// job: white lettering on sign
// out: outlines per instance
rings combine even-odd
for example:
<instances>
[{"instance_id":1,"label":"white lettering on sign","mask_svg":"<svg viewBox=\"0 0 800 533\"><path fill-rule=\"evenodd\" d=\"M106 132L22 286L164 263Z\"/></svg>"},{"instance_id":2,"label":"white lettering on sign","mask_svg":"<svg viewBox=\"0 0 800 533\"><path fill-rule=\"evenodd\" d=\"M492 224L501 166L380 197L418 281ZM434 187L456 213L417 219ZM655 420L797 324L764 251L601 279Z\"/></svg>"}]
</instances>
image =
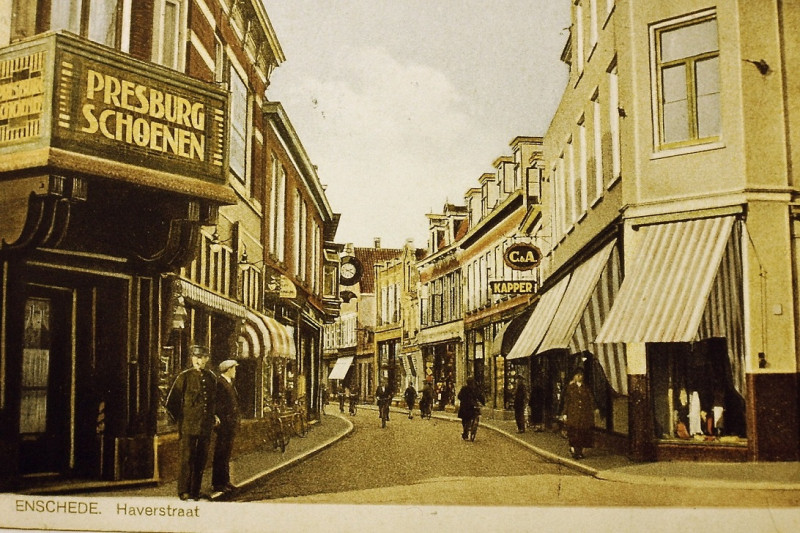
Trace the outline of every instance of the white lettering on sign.
<instances>
[{"instance_id":1,"label":"white lettering on sign","mask_svg":"<svg viewBox=\"0 0 800 533\"><path fill-rule=\"evenodd\" d=\"M205 161L205 105L201 102L192 102L186 98L89 69L87 77L86 92L86 101L81 110L86 123L79 129L85 133L92 134L99 133L109 139L150 149L154 151L171 153L185 158ZM99 102L112 108L98 109Z\"/></svg>"}]
</instances>

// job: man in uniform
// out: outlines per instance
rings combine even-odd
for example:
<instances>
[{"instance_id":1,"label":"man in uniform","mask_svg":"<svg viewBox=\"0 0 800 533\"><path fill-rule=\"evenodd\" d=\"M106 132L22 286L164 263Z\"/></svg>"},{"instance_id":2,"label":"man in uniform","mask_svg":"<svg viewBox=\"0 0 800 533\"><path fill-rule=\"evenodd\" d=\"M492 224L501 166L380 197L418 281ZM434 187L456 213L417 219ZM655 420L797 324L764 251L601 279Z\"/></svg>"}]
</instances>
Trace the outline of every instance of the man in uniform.
<instances>
[{"instance_id":1,"label":"man in uniform","mask_svg":"<svg viewBox=\"0 0 800 533\"><path fill-rule=\"evenodd\" d=\"M193 499L199 500L203 472L207 459L212 429L218 421L215 415L216 383L216 376L205 368L210 356L208 347L195 345L190 347L191 367L178 374L166 399L166 408L178 425L180 448L180 464L178 482L178 492L181 500Z\"/></svg>"}]
</instances>

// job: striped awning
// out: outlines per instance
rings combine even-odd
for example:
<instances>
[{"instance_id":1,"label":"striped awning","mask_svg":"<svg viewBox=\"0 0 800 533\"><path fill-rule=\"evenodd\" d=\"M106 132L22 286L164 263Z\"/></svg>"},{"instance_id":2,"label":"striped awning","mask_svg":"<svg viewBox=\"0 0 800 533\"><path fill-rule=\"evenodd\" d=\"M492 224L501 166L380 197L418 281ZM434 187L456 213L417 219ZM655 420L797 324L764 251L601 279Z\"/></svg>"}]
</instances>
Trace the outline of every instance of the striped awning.
<instances>
[{"instance_id":1,"label":"striped awning","mask_svg":"<svg viewBox=\"0 0 800 533\"><path fill-rule=\"evenodd\" d=\"M611 251L608 261L594 289L587 305L570 340L569 349L571 353L591 352L602 368L605 376L613 390L622 395L628 395L627 364L624 343L607 343L595 344L594 341L618 293L622 277L619 253L619 249L615 246Z\"/></svg>"},{"instance_id":2,"label":"striped awning","mask_svg":"<svg viewBox=\"0 0 800 533\"><path fill-rule=\"evenodd\" d=\"M535 353L544 338L567 288L571 275L567 275L554 286L542 295L535 307L518 339L505 358L508 360L529 356Z\"/></svg>"},{"instance_id":3,"label":"striped awning","mask_svg":"<svg viewBox=\"0 0 800 533\"><path fill-rule=\"evenodd\" d=\"M491 357L496 357L502 355L502 346L505 334L505 333L511 322L508 322L502 326L494 337L491 344L490 353Z\"/></svg>"},{"instance_id":4,"label":"striped awning","mask_svg":"<svg viewBox=\"0 0 800 533\"><path fill-rule=\"evenodd\" d=\"M553 349L565 349L569 347L570 341L597 285L602 273L608 264L608 260L616 242L614 239L600 251L578 266L573 272L563 297L555 313L551 323L537 351L542 352Z\"/></svg>"},{"instance_id":5,"label":"striped awning","mask_svg":"<svg viewBox=\"0 0 800 533\"><path fill-rule=\"evenodd\" d=\"M338 358L335 364L328 377L328 379L335 379L339 380L344 379L353 361L354 356L344 356Z\"/></svg>"},{"instance_id":6,"label":"striped awning","mask_svg":"<svg viewBox=\"0 0 800 533\"><path fill-rule=\"evenodd\" d=\"M734 217L726 216L645 226L639 230L643 232L640 249L627 272L613 305L595 341L599 343L691 342L696 339L707 302L733 227Z\"/></svg>"},{"instance_id":7,"label":"striped awning","mask_svg":"<svg viewBox=\"0 0 800 533\"><path fill-rule=\"evenodd\" d=\"M257 358L263 356L271 356L289 358L294 358L296 351L291 333L288 328L273 318L251 310L247 310L244 336L249 345L250 355Z\"/></svg>"},{"instance_id":8,"label":"striped awning","mask_svg":"<svg viewBox=\"0 0 800 533\"><path fill-rule=\"evenodd\" d=\"M247 314L247 310L245 306L238 302L194 284L186 280L181 279L179 280L181 292L187 301L204 306L212 310L225 314L239 318L245 318Z\"/></svg>"}]
</instances>

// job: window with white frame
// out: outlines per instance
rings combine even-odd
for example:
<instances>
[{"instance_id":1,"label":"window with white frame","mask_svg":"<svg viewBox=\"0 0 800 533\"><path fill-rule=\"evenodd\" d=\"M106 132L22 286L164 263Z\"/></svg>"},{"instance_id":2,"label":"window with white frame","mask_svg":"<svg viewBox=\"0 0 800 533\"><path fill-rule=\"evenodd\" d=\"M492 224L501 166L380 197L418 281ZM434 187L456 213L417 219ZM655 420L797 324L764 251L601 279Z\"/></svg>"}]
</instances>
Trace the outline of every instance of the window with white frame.
<instances>
[{"instance_id":1,"label":"window with white frame","mask_svg":"<svg viewBox=\"0 0 800 533\"><path fill-rule=\"evenodd\" d=\"M10 30L11 42L30 37L41 31L53 31L66 30L87 38L95 42L127 52L129 43L131 0L57 0L48 1L16 0L7 3L11 5Z\"/></svg>"},{"instance_id":2,"label":"window with white frame","mask_svg":"<svg viewBox=\"0 0 800 533\"><path fill-rule=\"evenodd\" d=\"M578 147L579 153L576 194L579 198L579 217L588 210L588 205L587 198L588 196L588 189L587 185L588 181L587 164L588 164L587 151L587 139L585 117L581 116L578 123Z\"/></svg>"},{"instance_id":3,"label":"window with white frame","mask_svg":"<svg viewBox=\"0 0 800 533\"><path fill-rule=\"evenodd\" d=\"M602 133L601 114L602 111L599 96L599 92L595 92L592 98L593 139L593 153L594 151L593 165L595 184L595 198L599 198L603 193L604 181L603 176Z\"/></svg>"},{"instance_id":4,"label":"window with white frame","mask_svg":"<svg viewBox=\"0 0 800 533\"><path fill-rule=\"evenodd\" d=\"M611 146L611 173L610 182L621 176L620 134L620 109L618 79L618 72L615 60L608 70L609 98L609 123Z\"/></svg>"},{"instance_id":5,"label":"window with white frame","mask_svg":"<svg viewBox=\"0 0 800 533\"><path fill-rule=\"evenodd\" d=\"M286 207L286 170L273 153L271 161L270 207L269 230L270 252L282 263L285 259L285 229Z\"/></svg>"},{"instance_id":6,"label":"window with white frame","mask_svg":"<svg viewBox=\"0 0 800 533\"><path fill-rule=\"evenodd\" d=\"M589 9L590 29L588 37L589 37L589 55L596 45L598 41L598 28L597 5L597 0L589 0Z\"/></svg>"},{"instance_id":7,"label":"window with white frame","mask_svg":"<svg viewBox=\"0 0 800 533\"><path fill-rule=\"evenodd\" d=\"M575 43L576 63L578 72L582 72L584 67L584 41L583 18L583 8L580 0L575 3L575 10L574 21L575 34L573 42Z\"/></svg>"},{"instance_id":8,"label":"window with white frame","mask_svg":"<svg viewBox=\"0 0 800 533\"><path fill-rule=\"evenodd\" d=\"M90 5L88 24L87 35L90 40L113 47L118 45L119 30L120 26L121 4L120 0L91 0Z\"/></svg>"},{"instance_id":9,"label":"window with white frame","mask_svg":"<svg viewBox=\"0 0 800 533\"><path fill-rule=\"evenodd\" d=\"M185 41L183 15L183 0L158 0L154 8L154 20L153 61L169 68L180 70L182 48L181 44Z\"/></svg>"},{"instance_id":10,"label":"window with white frame","mask_svg":"<svg viewBox=\"0 0 800 533\"><path fill-rule=\"evenodd\" d=\"M653 77L656 81L654 91L655 149L666 149L702 143L718 141L720 134L719 48L716 16L713 11L653 26L651 30L651 44Z\"/></svg>"},{"instance_id":11,"label":"window with white frame","mask_svg":"<svg viewBox=\"0 0 800 533\"><path fill-rule=\"evenodd\" d=\"M578 181L575 168L575 153L573 140L571 137L567 144L567 163L565 170L567 175L566 192L567 196L566 199L569 212L568 219L569 224L573 224L577 219L578 207L577 209L578 199L576 193L578 190Z\"/></svg>"},{"instance_id":12,"label":"window with white frame","mask_svg":"<svg viewBox=\"0 0 800 533\"><path fill-rule=\"evenodd\" d=\"M230 70L230 106L229 123L230 127L229 156L229 168L241 184L246 184L247 156L248 151L247 147L249 116L247 87L243 78L232 64Z\"/></svg>"},{"instance_id":13,"label":"window with white frame","mask_svg":"<svg viewBox=\"0 0 800 533\"><path fill-rule=\"evenodd\" d=\"M295 190L294 194L293 211L294 217L293 240L293 260L295 273L299 278L301 275L301 255L302 237L301 233L302 229L302 211L301 213L302 199L301 194L299 190Z\"/></svg>"}]
</instances>

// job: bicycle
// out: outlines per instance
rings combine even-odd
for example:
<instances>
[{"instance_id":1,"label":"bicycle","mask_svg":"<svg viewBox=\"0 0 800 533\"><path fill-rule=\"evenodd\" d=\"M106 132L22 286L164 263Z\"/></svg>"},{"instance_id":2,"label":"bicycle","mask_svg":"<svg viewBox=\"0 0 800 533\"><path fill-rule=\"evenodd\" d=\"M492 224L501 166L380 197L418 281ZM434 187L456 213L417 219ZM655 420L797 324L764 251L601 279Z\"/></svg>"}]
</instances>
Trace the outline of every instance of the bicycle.
<instances>
[{"instance_id":1,"label":"bicycle","mask_svg":"<svg viewBox=\"0 0 800 533\"><path fill-rule=\"evenodd\" d=\"M302 438L306 436L308 432L308 428L307 415L305 406L298 402L295 406L295 408L291 416L291 427L295 435Z\"/></svg>"},{"instance_id":2,"label":"bicycle","mask_svg":"<svg viewBox=\"0 0 800 533\"><path fill-rule=\"evenodd\" d=\"M273 449L280 449L281 453L284 453L289 442L290 438L284 427L284 422L280 415L276 406L265 407L265 417L268 421L269 437L273 445Z\"/></svg>"},{"instance_id":3,"label":"bicycle","mask_svg":"<svg viewBox=\"0 0 800 533\"><path fill-rule=\"evenodd\" d=\"M381 422L381 427L384 428L386 427L386 423L389 418L389 399L381 399L379 406Z\"/></svg>"},{"instance_id":4,"label":"bicycle","mask_svg":"<svg viewBox=\"0 0 800 533\"><path fill-rule=\"evenodd\" d=\"M468 437L471 442L474 442L479 424L480 420L481 408L480 406L475 406L474 414L470 422L468 429Z\"/></svg>"}]
</instances>

